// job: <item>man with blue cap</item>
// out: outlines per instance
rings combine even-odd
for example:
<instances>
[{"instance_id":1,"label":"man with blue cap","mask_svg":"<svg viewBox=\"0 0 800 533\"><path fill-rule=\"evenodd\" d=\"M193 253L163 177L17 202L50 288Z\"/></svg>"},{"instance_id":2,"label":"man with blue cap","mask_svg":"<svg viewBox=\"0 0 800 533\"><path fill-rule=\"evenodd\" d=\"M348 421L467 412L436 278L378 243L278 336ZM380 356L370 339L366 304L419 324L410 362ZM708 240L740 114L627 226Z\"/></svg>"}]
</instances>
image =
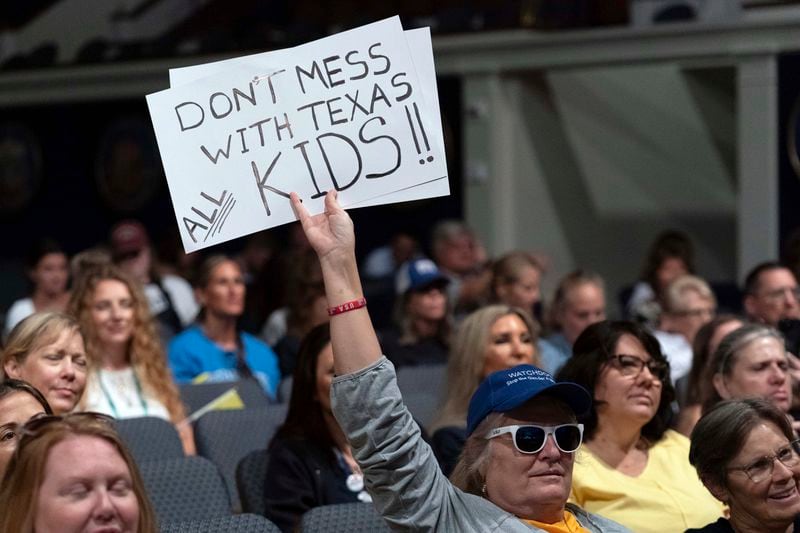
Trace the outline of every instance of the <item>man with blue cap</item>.
<instances>
[{"instance_id":1,"label":"man with blue cap","mask_svg":"<svg viewBox=\"0 0 800 533\"><path fill-rule=\"evenodd\" d=\"M336 200L336 194L330 191L325 199L325 212L311 217L295 193L291 195L292 205L310 242L320 258L331 317L330 322L335 373L331 389L332 408L359 465L374 506L393 529L411 531L469 532L473 531L622 533L629 531L618 524L566 503L570 488L574 454L582 442L582 428L576 417L589 409L592 401L586 389L572 383L555 383L550 375L533 366L523 365L491 374L477 389L468 412L468 439L451 483L440 470L429 446L422 440L419 429L403 403L392 363L383 356L367 310L355 260L355 240L352 221Z\"/></svg>"}]
</instances>

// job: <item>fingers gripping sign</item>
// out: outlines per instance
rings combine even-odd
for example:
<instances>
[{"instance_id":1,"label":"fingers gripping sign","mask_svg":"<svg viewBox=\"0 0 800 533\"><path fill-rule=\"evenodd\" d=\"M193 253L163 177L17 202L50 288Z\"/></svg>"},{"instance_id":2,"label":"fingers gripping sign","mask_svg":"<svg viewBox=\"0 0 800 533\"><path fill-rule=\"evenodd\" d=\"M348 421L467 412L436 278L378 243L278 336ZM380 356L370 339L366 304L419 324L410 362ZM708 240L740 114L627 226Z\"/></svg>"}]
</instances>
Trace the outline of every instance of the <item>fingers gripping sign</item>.
<instances>
[{"instance_id":1,"label":"fingers gripping sign","mask_svg":"<svg viewBox=\"0 0 800 533\"><path fill-rule=\"evenodd\" d=\"M328 191L325 197L325 207L324 212L317 215L311 216L297 193L291 192L290 197L293 209L310 243L318 255L321 261L331 261L342 260L354 254L355 242L353 223L346 211L339 205L336 191Z\"/></svg>"}]
</instances>

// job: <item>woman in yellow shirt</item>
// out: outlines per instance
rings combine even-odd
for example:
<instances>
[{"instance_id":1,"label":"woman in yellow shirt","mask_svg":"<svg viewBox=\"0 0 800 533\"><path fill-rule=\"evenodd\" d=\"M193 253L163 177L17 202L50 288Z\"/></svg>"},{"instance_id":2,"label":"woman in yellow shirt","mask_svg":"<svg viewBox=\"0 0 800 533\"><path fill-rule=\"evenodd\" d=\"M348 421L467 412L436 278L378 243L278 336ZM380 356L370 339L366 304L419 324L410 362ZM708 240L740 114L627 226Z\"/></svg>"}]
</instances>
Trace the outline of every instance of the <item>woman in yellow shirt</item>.
<instances>
[{"instance_id":1,"label":"woman in yellow shirt","mask_svg":"<svg viewBox=\"0 0 800 533\"><path fill-rule=\"evenodd\" d=\"M712 522L722 515L722 506L701 483L688 460L689 439L668 428L674 391L669 378L669 366L656 339L640 326L632 322L604 321L588 327L575 341L573 356L558 376L560 380L578 382L592 393L594 400L592 410L584 421L584 445L576 456L570 500L589 511L614 520L639 533L657 533L680 532Z\"/></svg>"}]
</instances>

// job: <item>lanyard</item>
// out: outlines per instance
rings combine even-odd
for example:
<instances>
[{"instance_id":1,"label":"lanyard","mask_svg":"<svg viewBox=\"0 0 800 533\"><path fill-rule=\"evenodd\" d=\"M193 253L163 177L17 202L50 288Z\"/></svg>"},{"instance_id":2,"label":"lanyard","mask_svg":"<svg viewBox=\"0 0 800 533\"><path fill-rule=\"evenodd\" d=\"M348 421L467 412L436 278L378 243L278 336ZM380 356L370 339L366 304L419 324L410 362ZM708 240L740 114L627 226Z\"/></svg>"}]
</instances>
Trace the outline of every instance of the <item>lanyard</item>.
<instances>
[{"instance_id":1,"label":"lanyard","mask_svg":"<svg viewBox=\"0 0 800 533\"><path fill-rule=\"evenodd\" d=\"M104 383L102 372L98 372L98 381L102 391L111 409L114 418L119 418L119 414L115 404ZM135 385L136 392L143 411L143 416L147 416L148 410L146 402L143 395L141 385L134 369L132 368L132 374Z\"/></svg>"}]
</instances>

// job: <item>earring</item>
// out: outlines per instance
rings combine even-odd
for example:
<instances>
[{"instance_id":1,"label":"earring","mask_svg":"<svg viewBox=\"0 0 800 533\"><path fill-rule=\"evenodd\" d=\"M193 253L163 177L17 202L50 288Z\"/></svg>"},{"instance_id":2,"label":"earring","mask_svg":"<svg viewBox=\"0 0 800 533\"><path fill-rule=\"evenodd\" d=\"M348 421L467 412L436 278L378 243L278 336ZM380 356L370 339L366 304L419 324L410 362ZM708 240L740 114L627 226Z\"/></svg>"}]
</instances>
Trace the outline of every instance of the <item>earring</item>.
<instances>
[{"instance_id":1,"label":"earring","mask_svg":"<svg viewBox=\"0 0 800 533\"><path fill-rule=\"evenodd\" d=\"M483 483L481 489L481 493L482 497L487 498L487 492L486 483Z\"/></svg>"}]
</instances>

